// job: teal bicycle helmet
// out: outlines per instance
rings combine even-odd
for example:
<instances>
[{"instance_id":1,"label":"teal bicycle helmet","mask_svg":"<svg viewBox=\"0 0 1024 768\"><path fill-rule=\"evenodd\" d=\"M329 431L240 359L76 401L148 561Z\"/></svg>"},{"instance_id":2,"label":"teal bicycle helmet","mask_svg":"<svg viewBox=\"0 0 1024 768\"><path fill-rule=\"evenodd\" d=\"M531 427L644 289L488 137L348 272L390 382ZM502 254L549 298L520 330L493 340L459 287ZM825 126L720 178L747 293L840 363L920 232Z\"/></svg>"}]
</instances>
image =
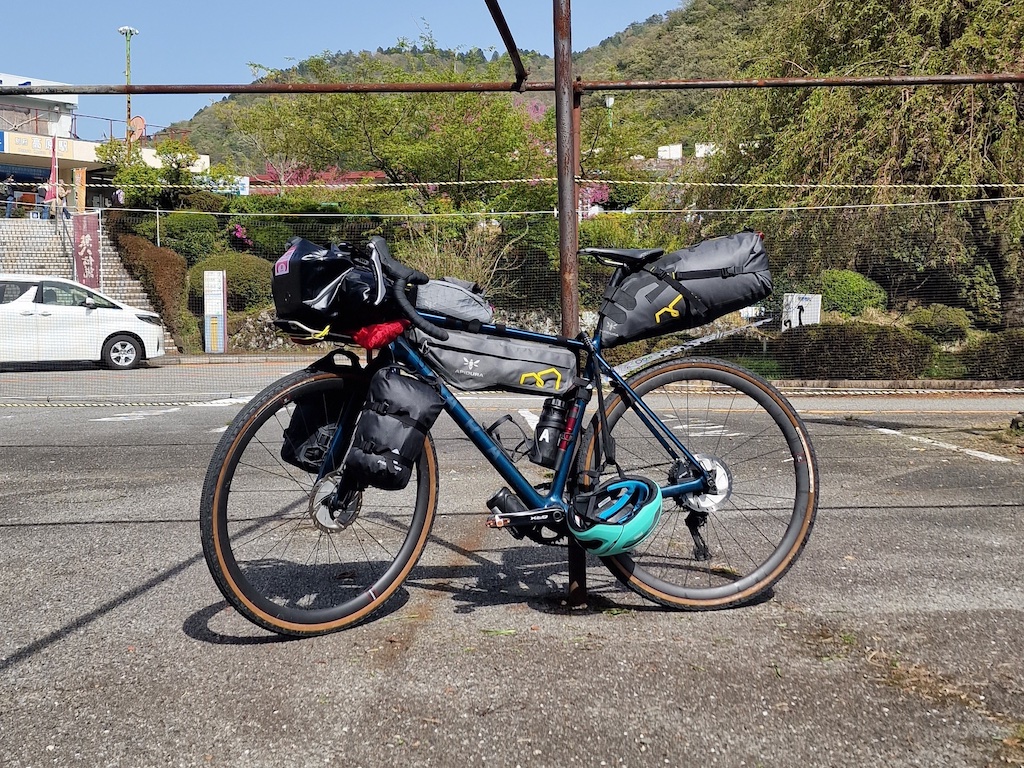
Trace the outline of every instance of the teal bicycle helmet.
<instances>
[{"instance_id":1,"label":"teal bicycle helmet","mask_svg":"<svg viewBox=\"0 0 1024 768\"><path fill-rule=\"evenodd\" d=\"M575 511L571 511L568 516L569 527L577 540L590 552L598 556L617 555L635 548L652 533L660 520L663 504L661 489L656 483L645 478L626 476L605 482L592 492L578 497Z\"/></svg>"}]
</instances>

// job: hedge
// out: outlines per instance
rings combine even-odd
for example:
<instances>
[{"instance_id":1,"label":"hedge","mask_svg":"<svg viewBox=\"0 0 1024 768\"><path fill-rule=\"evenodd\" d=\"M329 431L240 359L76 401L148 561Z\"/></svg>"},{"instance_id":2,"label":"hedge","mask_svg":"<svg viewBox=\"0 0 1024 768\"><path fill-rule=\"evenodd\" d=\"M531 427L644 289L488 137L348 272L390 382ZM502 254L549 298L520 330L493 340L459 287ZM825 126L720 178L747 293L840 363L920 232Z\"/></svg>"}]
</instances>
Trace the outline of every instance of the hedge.
<instances>
[{"instance_id":1,"label":"hedge","mask_svg":"<svg viewBox=\"0 0 1024 768\"><path fill-rule=\"evenodd\" d=\"M941 343L953 343L966 340L971 323L967 311L961 308L955 308L940 304L932 304L927 307L919 307L908 313L903 322L907 327L920 332Z\"/></svg>"},{"instance_id":2,"label":"hedge","mask_svg":"<svg viewBox=\"0 0 1024 768\"><path fill-rule=\"evenodd\" d=\"M802 326L785 331L776 342L776 355L787 377L809 379L906 379L919 378L928 366L936 347L935 342L919 332L893 325L877 325L861 322Z\"/></svg>"},{"instance_id":3,"label":"hedge","mask_svg":"<svg viewBox=\"0 0 1024 768\"><path fill-rule=\"evenodd\" d=\"M848 316L859 316L868 308L886 309L887 297L883 288L875 282L855 271L829 269L821 273L822 310L842 313Z\"/></svg>"},{"instance_id":4,"label":"hedge","mask_svg":"<svg viewBox=\"0 0 1024 768\"><path fill-rule=\"evenodd\" d=\"M187 266L184 257L166 248L159 248L143 237L125 233L117 238L123 263L129 274L140 282L148 293L155 309L159 314L179 345L188 349L190 341L198 339L198 328L194 317L186 311L187 291Z\"/></svg>"},{"instance_id":5,"label":"hedge","mask_svg":"<svg viewBox=\"0 0 1024 768\"><path fill-rule=\"evenodd\" d=\"M1024 380L1024 355L1020 354L1024 346L1024 329L1013 329L990 335L969 345L961 351L960 356L970 378L1000 380Z\"/></svg>"}]
</instances>

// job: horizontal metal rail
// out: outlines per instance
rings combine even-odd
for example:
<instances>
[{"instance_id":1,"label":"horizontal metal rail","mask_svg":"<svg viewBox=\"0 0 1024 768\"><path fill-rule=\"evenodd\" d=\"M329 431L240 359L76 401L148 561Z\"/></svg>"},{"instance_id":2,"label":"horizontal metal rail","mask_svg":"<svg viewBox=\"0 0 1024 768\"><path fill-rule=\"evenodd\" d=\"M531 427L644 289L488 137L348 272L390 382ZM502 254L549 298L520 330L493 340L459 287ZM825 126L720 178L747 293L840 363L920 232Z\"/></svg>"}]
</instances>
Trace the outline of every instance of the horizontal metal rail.
<instances>
[{"instance_id":1,"label":"horizontal metal rail","mask_svg":"<svg viewBox=\"0 0 1024 768\"><path fill-rule=\"evenodd\" d=\"M62 85L0 86L0 96L27 95L248 94L340 93L546 92L555 92L555 82L503 82L440 83L280 83L268 82L245 84L180 84ZM902 76L816 77L709 80L576 81L573 85L576 92L605 91L773 88L915 86L940 85L998 84L1024 83L1024 73L1005 72L989 74L908 75Z\"/></svg>"}]
</instances>

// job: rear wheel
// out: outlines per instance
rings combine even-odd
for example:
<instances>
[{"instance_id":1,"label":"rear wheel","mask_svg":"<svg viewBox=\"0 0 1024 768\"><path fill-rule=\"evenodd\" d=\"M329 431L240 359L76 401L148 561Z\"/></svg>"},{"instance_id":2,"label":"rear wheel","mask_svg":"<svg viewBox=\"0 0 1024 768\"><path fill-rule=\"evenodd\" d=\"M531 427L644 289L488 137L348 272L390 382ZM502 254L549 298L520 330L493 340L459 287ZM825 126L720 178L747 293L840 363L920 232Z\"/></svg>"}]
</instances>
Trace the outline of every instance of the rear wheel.
<instances>
[{"instance_id":1,"label":"rear wheel","mask_svg":"<svg viewBox=\"0 0 1024 768\"><path fill-rule=\"evenodd\" d=\"M662 517L653 534L634 551L601 559L620 581L643 596L665 605L686 609L724 608L749 602L764 594L794 563L810 535L817 509L817 467L812 445L802 421L785 398L767 382L739 367L717 360L693 359L670 362L629 378L630 387L697 459L715 482L715 488L704 493L665 498ZM689 464L669 454L664 445L620 396L607 404L607 423L616 445L616 458L625 473L649 477L665 487L693 477ZM597 463L597 433L601 427L595 422L583 444L580 469L593 469Z\"/></svg>"},{"instance_id":2,"label":"rear wheel","mask_svg":"<svg viewBox=\"0 0 1024 768\"><path fill-rule=\"evenodd\" d=\"M245 617L260 626L281 634L310 635L334 631L361 622L383 607L396 592L424 550L436 509L437 481L436 455L429 435L408 487L398 492L368 488L361 493L335 493L345 485L340 473L328 473L318 482L316 472L297 467L282 457L319 463L335 429L347 429L365 394L365 377L303 371L281 379L258 395L234 420L215 451L205 481L200 510L204 554L214 580L228 601ZM320 445L299 442L301 436L317 435L319 427ZM334 417L324 430L324 413Z\"/></svg>"}]
</instances>

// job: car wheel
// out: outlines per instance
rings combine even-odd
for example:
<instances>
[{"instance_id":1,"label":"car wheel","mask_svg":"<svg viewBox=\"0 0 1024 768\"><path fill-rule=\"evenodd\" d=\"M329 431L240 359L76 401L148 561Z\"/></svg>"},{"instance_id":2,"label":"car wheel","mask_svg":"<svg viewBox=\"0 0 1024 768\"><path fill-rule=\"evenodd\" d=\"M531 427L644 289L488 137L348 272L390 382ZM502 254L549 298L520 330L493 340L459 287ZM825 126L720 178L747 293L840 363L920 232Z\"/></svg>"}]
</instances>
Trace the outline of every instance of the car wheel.
<instances>
[{"instance_id":1,"label":"car wheel","mask_svg":"<svg viewBox=\"0 0 1024 768\"><path fill-rule=\"evenodd\" d=\"M109 339L103 347L102 360L108 367L117 370L127 370L136 367L142 360L142 350L140 342L136 339L127 335L118 335Z\"/></svg>"}]
</instances>

